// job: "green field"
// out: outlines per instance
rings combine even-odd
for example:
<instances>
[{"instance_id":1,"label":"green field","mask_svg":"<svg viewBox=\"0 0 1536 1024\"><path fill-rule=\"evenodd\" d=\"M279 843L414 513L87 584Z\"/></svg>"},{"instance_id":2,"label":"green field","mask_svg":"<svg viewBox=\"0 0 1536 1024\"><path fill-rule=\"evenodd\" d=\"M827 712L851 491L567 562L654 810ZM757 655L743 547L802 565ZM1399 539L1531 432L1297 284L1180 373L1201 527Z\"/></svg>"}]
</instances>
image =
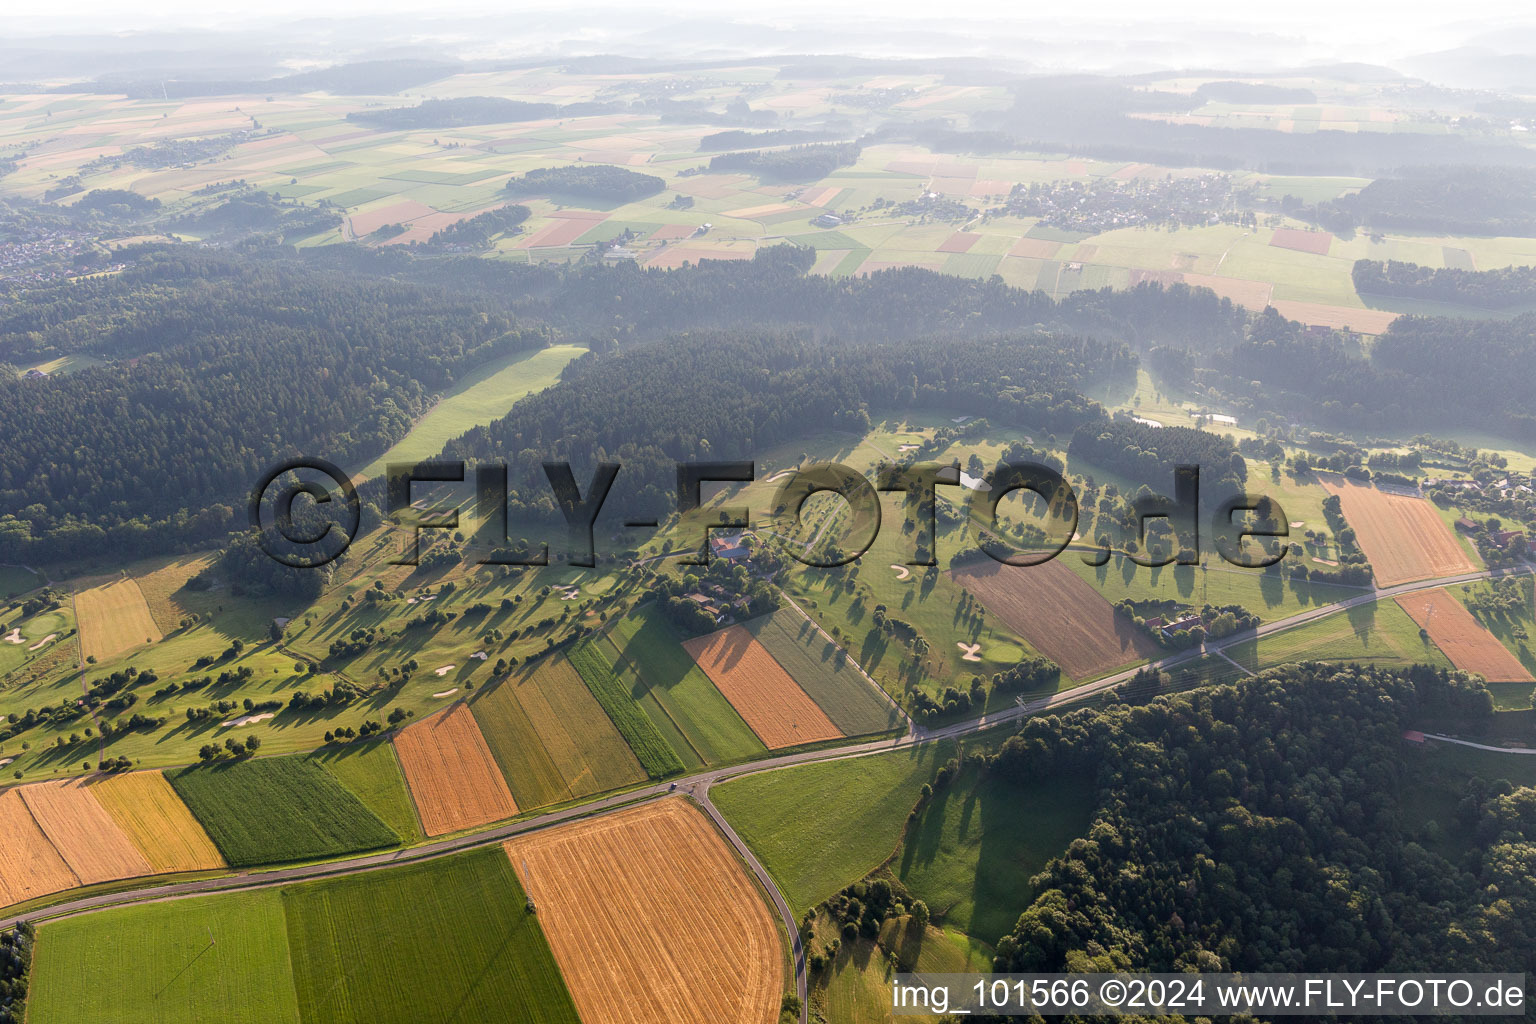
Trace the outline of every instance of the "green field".
<instances>
[{"instance_id":1,"label":"green field","mask_svg":"<svg viewBox=\"0 0 1536 1024\"><path fill-rule=\"evenodd\" d=\"M659 779L685 770L683 763L630 693L619 681L607 654L599 645L588 642L571 648L569 658L650 777Z\"/></svg>"},{"instance_id":2,"label":"green field","mask_svg":"<svg viewBox=\"0 0 1536 1024\"><path fill-rule=\"evenodd\" d=\"M1379 601L1357 606L1269 637L1244 641L1226 648L1224 653L1246 669L1257 670L1297 661L1357 662L1385 667L1401 667L1422 662L1450 669L1450 663L1433 643L1419 637L1419 626L1393 601Z\"/></svg>"},{"instance_id":3,"label":"green field","mask_svg":"<svg viewBox=\"0 0 1536 1024\"><path fill-rule=\"evenodd\" d=\"M1035 896L1029 881L1053 857L1060 855L1074 838L1084 835L1092 821L1095 798L1093 780L1086 775L1039 779L1022 784L969 768L947 789L936 794L913 823L891 868L915 896L924 900L937 921L992 943L1010 930Z\"/></svg>"},{"instance_id":4,"label":"green field","mask_svg":"<svg viewBox=\"0 0 1536 1024\"><path fill-rule=\"evenodd\" d=\"M322 858L398 845L401 839L378 816L323 768L306 757L289 756L185 768L166 772L166 776L232 867Z\"/></svg>"},{"instance_id":5,"label":"green field","mask_svg":"<svg viewBox=\"0 0 1536 1024\"><path fill-rule=\"evenodd\" d=\"M899 728L903 720L898 710L862 676L850 658L804 617L792 608L782 608L772 613L749 621L743 625L822 709L842 733L849 737Z\"/></svg>"},{"instance_id":6,"label":"green field","mask_svg":"<svg viewBox=\"0 0 1536 1024\"><path fill-rule=\"evenodd\" d=\"M652 605L643 605L618 620L604 638L617 654L616 665L627 666L636 672L641 693L631 693L653 720L672 722L704 763L713 764L749 759L765 752L765 747L681 646L678 637Z\"/></svg>"},{"instance_id":7,"label":"green field","mask_svg":"<svg viewBox=\"0 0 1536 1024\"><path fill-rule=\"evenodd\" d=\"M876 868L895 852L904 825L922 787L957 750L951 741L867 757L794 767L751 775L712 788L711 798L774 878L791 907L798 916Z\"/></svg>"},{"instance_id":8,"label":"green field","mask_svg":"<svg viewBox=\"0 0 1536 1024\"><path fill-rule=\"evenodd\" d=\"M425 1021L517 1021L521 1024L579 1024L575 1009L535 915L525 909L526 898L500 845L448 858L297 886L284 891L294 982L303 1019L308 1024L418 1024Z\"/></svg>"},{"instance_id":9,"label":"green field","mask_svg":"<svg viewBox=\"0 0 1536 1024\"><path fill-rule=\"evenodd\" d=\"M439 454L450 439L505 415L518 400L555 383L567 364L587 350L581 345L558 344L533 352L520 352L482 366L467 374L426 413L403 439L356 474L361 480L382 475L388 463L422 461Z\"/></svg>"},{"instance_id":10,"label":"green field","mask_svg":"<svg viewBox=\"0 0 1536 1024\"><path fill-rule=\"evenodd\" d=\"M844 940L827 973L819 977L812 993L813 1002L828 1020L844 1024L893 1024L896 1020L891 1007L891 977L894 972L887 953L895 953L900 970L926 973L983 974L992 971L992 947L953 930L929 926L920 929L909 916L884 922L878 943L862 936L851 941ZM901 1022L940 1021L936 1015L902 1015ZM818 927L818 939L827 939Z\"/></svg>"},{"instance_id":11,"label":"green field","mask_svg":"<svg viewBox=\"0 0 1536 1024\"><path fill-rule=\"evenodd\" d=\"M297 1024L300 1018L289 960L289 942L280 892L271 889L132 906L64 919L40 928L27 1019L35 1024L210 1024Z\"/></svg>"},{"instance_id":12,"label":"green field","mask_svg":"<svg viewBox=\"0 0 1536 1024\"><path fill-rule=\"evenodd\" d=\"M401 768L392 744L383 738L323 748L311 755L311 759L327 770L389 828L403 838L407 844L419 841L423 836L419 820L409 795Z\"/></svg>"},{"instance_id":13,"label":"green field","mask_svg":"<svg viewBox=\"0 0 1536 1024\"><path fill-rule=\"evenodd\" d=\"M570 790L517 697L514 683L509 679L480 694L469 706L519 808L526 810L570 799Z\"/></svg>"},{"instance_id":14,"label":"green field","mask_svg":"<svg viewBox=\"0 0 1536 1024\"><path fill-rule=\"evenodd\" d=\"M5 565L0 567L0 599L8 599L16 597L38 587L42 582L40 578L29 570L16 566Z\"/></svg>"}]
</instances>

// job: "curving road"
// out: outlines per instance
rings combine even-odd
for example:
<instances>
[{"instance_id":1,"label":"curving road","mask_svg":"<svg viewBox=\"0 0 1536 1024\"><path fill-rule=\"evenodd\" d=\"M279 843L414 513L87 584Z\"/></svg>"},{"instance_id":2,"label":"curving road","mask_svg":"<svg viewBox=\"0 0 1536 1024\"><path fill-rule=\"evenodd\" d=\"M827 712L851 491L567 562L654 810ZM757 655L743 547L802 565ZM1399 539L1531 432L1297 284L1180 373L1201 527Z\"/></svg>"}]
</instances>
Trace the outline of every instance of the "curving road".
<instances>
[{"instance_id":1,"label":"curving road","mask_svg":"<svg viewBox=\"0 0 1536 1024\"><path fill-rule=\"evenodd\" d=\"M863 757L964 736L1046 711L1074 704L1126 682L1142 668L1170 669L1254 638L1270 636L1370 602L1451 585L1531 572L1530 566L1475 572L1363 591L1356 597L1311 609L1114 674L1074 688L933 730L907 720L907 730L899 736L777 756L745 764L712 769L669 783L659 783L498 826L482 832L445 839L404 850L358 856L330 862L251 872L85 897L0 919L0 930L24 920L36 922L80 915L115 906L186 898L211 893L260 888L374 870L431 859L500 842L507 838L672 794L692 795L768 892L787 928L792 946L802 1024L808 1022L808 995L805 959L796 918L769 872L709 799L709 788L725 780L807 763ZM1436 741L1481 745L1433 735Z\"/></svg>"}]
</instances>

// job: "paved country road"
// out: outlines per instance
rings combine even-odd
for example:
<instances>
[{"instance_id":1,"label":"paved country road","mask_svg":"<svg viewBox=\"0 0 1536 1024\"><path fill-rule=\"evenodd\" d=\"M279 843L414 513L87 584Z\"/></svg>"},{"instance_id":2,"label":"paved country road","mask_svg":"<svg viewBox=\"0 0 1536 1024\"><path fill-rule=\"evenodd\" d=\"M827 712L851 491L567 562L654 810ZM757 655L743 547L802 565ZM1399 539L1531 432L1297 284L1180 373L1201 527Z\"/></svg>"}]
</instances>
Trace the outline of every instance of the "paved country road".
<instances>
[{"instance_id":1,"label":"paved country road","mask_svg":"<svg viewBox=\"0 0 1536 1024\"><path fill-rule=\"evenodd\" d=\"M85 897L0 919L0 930L23 920L37 922L79 915L114 906L179 899L203 894L267 887L380 869L431 859L503 841L515 836L675 793L693 795L769 893L787 929L792 942L802 1024L808 1021L807 978L796 918L769 873L709 799L709 788L725 780L795 765L868 756L964 736L1081 701L1127 682L1141 667L1126 670L1074 688L934 730L909 721L906 732L895 737L787 754L745 764L709 770L668 783L660 783L465 835L410 848L323 863L271 869ZM1231 636L1155 660L1142 667L1170 669L1253 638L1273 635L1366 603L1445 586L1531 572L1528 567L1482 571L1367 590L1346 600L1312 608Z\"/></svg>"}]
</instances>

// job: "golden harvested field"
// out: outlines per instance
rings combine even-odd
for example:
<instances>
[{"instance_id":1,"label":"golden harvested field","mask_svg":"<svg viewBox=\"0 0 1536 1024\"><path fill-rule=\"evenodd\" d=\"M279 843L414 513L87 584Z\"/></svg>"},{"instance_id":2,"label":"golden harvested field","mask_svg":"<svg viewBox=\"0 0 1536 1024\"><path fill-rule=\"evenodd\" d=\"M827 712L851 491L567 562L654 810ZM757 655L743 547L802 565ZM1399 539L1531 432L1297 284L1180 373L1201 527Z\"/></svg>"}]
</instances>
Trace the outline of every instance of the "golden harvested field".
<instances>
[{"instance_id":1,"label":"golden harvested field","mask_svg":"<svg viewBox=\"0 0 1536 1024\"><path fill-rule=\"evenodd\" d=\"M21 798L50 842L83 885L153 874L151 866L126 833L98 801L84 779L72 779L20 787Z\"/></svg>"},{"instance_id":2,"label":"golden harvested field","mask_svg":"<svg viewBox=\"0 0 1536 1024\"><path fill-rule=\"evenodd\" d=\"M519 810L468 706L457 702L451 708L405 728L393 740L426 835L440 835L513 817Z\"/></svg>"},{"instance_id":3,"label":"golden harvested field","mask_svg":"<svg viewBox=\"0 0 1536 1024\"><path fill-rule=\"evenodd\" d=\"M0 905L12 905L78 886L80 881L45 835L15 788L0 794Z\"/></svg>"},{"instance_id":4,"label":"golden harvested field","mask_svg":"<svg viewBox=\"0 0 1536 1024\"><path fill-rule=\"evenodd\" d=\"M210 556L179 556L157 569L138 577L136 581L152 616L163 634L168 634L179 627L181 619L194 609L182 605L175 597L189 580L205 569L213 561Z\"/></svg>"},{"instance_id":5,"label":"golden harvested field","mask_svg":"<svg viewBox=\"0 0 1536 1024\"><path fill-rule=\"evenodd\" d=\"M129 578L77 593L75 597L75 609L79 630L82 658L94 657L99 661L148 642L158 641L164 635L156 623L137 583Z\"/></svg>"},{"instance_id":6,"label":"golden harvested field","mask_svg":"<svg viewBox=\"0 0 1536 1024\"><path fill-rule=\"evenodd\" d=\"M783 981L781 948L773 916L733 852L701 812L681 798L668 798L635 808L509 840L504 847L527 892L536 902L539 919L584 1024L767 1024L777 1018Z\"/></svg>"},{"instance_id":7,"label":"golden harvested field","mask_svg":"<svg viewBox=\"0 0 1536 1024\"><path fill-rule=\"evenodd\" d=\"M1444 589L1398 596L1397 603L1430 637L1456 668L1481 675L1490 682L1536 682L1516 657L1486 629L1482 627L1465 607Z\"/></svg>"},{"instance_id":8,"label":"golden harvested field","mask_svg":"<svg viewBox=\"0 0 1536 1024\"><path fill-rule=\"evenodd\" d=\"M1008 566L988 559L950 571L954 581L972 593L1011 630L1024 637L1037 650L1057 663L1068 677L1080 681L1094 678L1124 665L1149 658L1159 651L1155 643L1058 558L1036 566Z\"/></svg>"},{"instance_id":9,"label":"golden harvested field","mask_svg":"<svg viewBox=\"0 0 1536 1024\"><path fill-rule=\"evenodd\" d=\"M573 666L563 659L545 658L532 673L510 681L532 725L575 798L617 788L646 779L646 772Z\"/></svg>"},{"instance_id":10,"label":"golden harvested field","mask_svg":"<svg viewBox=\"0 0 1536 1024\"><path fill-rule=\"evenodd\" d=\"M1324 475L1321 484L1329 493L1340 497L1343 514L1356 533L1359 545L1372 564L1378 586L1386 587L1401 583L1471 572L1476 568L1454 536L1426 499L1380 490L1369 484L1356 483L1341 477Z\"/></svg>"},{"instance_id":11,"label":"golden harvested field","mask_svg":"<svg viewBox=\"0 0 1536 1024\"><path fill-rule=\"evenodd\" d=\"M186 872L225 867L225 862L208 836L160 772L146 771L107 776L91 782L90 792L120 826L143 855L154 873Z\"/></svg>"},{"instance_id":12,"label":"golden harvested field","mask_svg":"<svg viewBox=\"0 0 1536 1024\"><path fill-rule=\"evenodd\" d=\"M684 647L759 738L768 748L777 748L837 738L843 735L820 708L743 626L736 625L683 643Z\"/></svg>"}]
</instances>

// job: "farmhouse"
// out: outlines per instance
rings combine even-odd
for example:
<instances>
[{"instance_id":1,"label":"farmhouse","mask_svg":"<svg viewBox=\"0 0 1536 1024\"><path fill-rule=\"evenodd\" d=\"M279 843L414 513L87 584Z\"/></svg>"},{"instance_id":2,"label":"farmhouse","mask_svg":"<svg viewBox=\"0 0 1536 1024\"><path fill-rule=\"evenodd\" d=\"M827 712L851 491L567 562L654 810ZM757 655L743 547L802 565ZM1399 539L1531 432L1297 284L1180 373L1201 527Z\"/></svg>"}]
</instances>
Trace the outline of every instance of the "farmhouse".
<instances>
[{"instance_id":1,"label":"farmhouse","mask_svg":"<svg viewBox=\"0 0 1536 1024\"><path fill-rule=\"evenodd\" d=\"M837 215L826 211L812 220L812 225L824 228L833 228L841 226L843 222L842 218Z\"/></svg>"},{"instance_id":2,"label":"farmhouse","mask_svg":"<svg viewBox=\"0 0 1536 1024\"><path fill-rule=\"evenodd\" d=\"M1505 548L1513 539L1525 537L1523 531L1517 530L1502 530L1493 532L1489 536L1489 542L1500 548Z\"/></svg>"},{"instance_id":3,"label":"farmhouse","mask_svg":"<svg viewBox=\"0 0 1536 1024\"><path fill-rule=\"evenodd\" d=\"M1161 632L1166 636L1171 636L1179 632L1189 630L1196 626L1203 626L1203 621L1197 613L1173 621L1167 622L1161 626Z\"/></svg>"},{"instance_id":4,"label":"farmhouse","mask_svg":"<svg viewBox=\"0 0 1536 1024\"><path fill-rule=\"evenodd\" d=\"M1466 517L1460 517L1455 522L1455 526L1462 531L1469 533L1475 533L1478 528L1478 524L1472 520Z\"/></svg>"},{"instance_id":5,"label":"farmhouse","mask_svg":"<svg viewBox=\"0 0 1536 1024\"><path fill-rule=\"evenodd\" d=\"M738 532L733 533L711 532L709 543L711 556L733 562L744 560L750 556L750 550L745 544L742 533Z\"/></svg>"}]
</instances>

